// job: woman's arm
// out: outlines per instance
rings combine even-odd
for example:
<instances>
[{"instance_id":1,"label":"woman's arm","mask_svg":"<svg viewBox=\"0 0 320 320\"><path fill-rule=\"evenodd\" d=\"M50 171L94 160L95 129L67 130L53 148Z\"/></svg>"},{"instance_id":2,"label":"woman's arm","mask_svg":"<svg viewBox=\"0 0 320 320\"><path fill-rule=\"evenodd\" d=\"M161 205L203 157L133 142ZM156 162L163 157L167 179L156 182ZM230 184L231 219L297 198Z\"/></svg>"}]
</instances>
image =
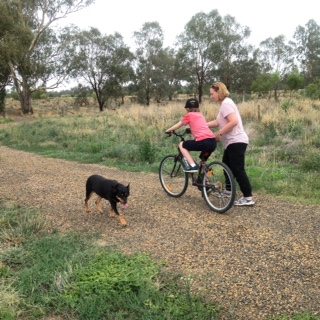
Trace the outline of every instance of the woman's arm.
<instances>
[{"instance_id":1,"label":"woman's arm","mask_svg":"<svg viewBox=\"0 0 320 320\"><path fill-rule=\"evenodd\" d=\"M183 126L183 125L182 121L180 121L165 131L168 132L174 131L176 130Z\"/></svg>"},{"instance_id":2,"label":"woman's arm","mask_svg":"<svg viewBox=\"0 0 320 320\"><path fill-rule=\"evenodd\" d=\"M227 121L227 123L224 127L219 130L219 135L221 135L225 134L229 132L238 124L238 120L236 115L235 113L231 113L226 117Z\"/></svg>"},{"instance_id":3,"label":"woman's arm","mask_svg":"<svg viewBox=\"0 0 320 320\"><path fill-rule=\"evenodd\" d=\"M207 124L209 128L213 128L218 127L218 121L217 120L213 120L209 122L207 122Z\"/></svg>"}]
</instances>

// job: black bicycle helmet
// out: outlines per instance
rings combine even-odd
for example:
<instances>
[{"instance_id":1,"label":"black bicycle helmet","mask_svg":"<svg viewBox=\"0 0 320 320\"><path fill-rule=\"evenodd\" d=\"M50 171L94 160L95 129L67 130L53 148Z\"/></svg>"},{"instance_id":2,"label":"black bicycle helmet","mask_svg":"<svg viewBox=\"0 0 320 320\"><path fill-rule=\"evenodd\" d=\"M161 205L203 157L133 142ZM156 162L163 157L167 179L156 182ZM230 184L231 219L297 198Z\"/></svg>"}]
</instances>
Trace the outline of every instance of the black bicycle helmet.
<instances>
[{"instance_id":1,"label":"black bicycle helmet","mask_svg":"<svg viewBox=\"0 0 320 320\"><path fill-rule=\"evenodd\" d=\"M199 108L199 104L198 100L194 98L191 98L187 100L185 106L185 108Z\"/></svg>"}]
</instances>

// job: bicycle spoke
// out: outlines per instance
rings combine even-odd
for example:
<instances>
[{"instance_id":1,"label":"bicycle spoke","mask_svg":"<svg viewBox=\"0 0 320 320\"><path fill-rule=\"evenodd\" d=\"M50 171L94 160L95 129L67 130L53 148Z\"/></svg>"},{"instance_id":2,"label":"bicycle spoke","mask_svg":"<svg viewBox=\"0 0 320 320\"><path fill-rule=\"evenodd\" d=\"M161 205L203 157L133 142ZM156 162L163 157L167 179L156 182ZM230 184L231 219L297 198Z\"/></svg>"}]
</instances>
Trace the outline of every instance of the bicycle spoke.
<instances>
[{"instance_id":1,"label":"bicycle spoke","mask_svg":"<svg viewBox=\"0 0 320 320\"><path fill-rule=\"evenodd\" d=\"M235 197L235 185L232 174L230 170L227 166L220 162L216 161L208 165L208 169L204 177L203 184L203 195L209 207L214 211L219 213L223 213L230 209L233 205Z\"/></svg>"},{"instance_id":2,"label":"bicycle spoke","mask_svg":"<svg viewBox=\"0 0 320 320\"><path fill-rule=\"evenodd\" d=\"M176 159L176 156L167 156L161 161L159 171L159 176L161 184L165 192L171 196L176 197L183 195L187 188L188 184L188 178L187 174L183 170L180 161Z\"/></svg>"}]
</instances>

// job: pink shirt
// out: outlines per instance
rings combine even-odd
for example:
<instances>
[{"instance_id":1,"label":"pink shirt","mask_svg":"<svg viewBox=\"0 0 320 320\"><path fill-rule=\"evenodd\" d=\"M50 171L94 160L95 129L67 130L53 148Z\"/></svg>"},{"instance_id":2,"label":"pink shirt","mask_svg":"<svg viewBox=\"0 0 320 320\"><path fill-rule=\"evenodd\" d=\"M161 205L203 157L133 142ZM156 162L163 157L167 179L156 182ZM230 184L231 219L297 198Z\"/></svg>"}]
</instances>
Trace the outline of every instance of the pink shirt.
<instances>
[{"instance_id":1,"label":"pink shirt","mask_svg":"<svg viewBox=\"0 0 320 320\"><path fill-rule=\"evenodd\" d=\"M222 137L222 141L226 149L228 145L234 143L244 143L249 144L249 138L244 130L241 117L238 108L231 98L227 97L222 101L220 108L217 118L218 124L219 124L219 128L223 128L228 122L227 120L227 116L233 113L235 113L238 121L237 125L229 132L224 134Z\"/></svg>"},{"instance_id":2,"label":"pink shirt","mask_svg":"<svg viewBox=\"0 0 320 320\"><path fill-rule=\"evenodd\" d=\"M189 125L192 135L195 139L197 141L199 141L210 138L214 138L215 136L208 126L206 121L203 115L199 112L189 112L182 118L181 122L182 120L183 125Z\"/></svg>"}]
</instances>

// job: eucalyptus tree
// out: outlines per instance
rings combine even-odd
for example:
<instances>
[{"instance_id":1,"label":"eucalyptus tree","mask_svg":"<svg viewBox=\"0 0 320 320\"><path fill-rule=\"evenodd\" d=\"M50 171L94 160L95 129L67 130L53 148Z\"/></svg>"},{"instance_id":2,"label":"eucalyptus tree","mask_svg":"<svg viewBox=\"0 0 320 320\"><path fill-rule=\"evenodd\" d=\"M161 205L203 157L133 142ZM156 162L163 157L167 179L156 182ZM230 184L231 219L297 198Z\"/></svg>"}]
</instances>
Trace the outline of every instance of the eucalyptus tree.
<instances>
[{"instance_id":1,"label":"eucalyptus tree","mask_svg":"<svg viewBox=\"0 0 320 320\"><path fill-rule=\"evenodd\" d=\"M287 79L286 80L289 90L294 91L303 88L304 84L304 78L302 74L296 69L291 72L291 73L287 75Z\"/></svg>"},{"instance_id":2,"label":"eucalyptus tree","mask_svg":"<svg viewBox=\"0 0 320 320\"><path fill-rule=\"evenodd\" d=\"M23 50L29 42L31 38L31 33L20 22L18 12L12 8L5 2L0 2L0 114L4 115L5 107L6 86L11 83L9 62L13 59L17 59L21 54Z\"/></svg>"},{"instance_id":3,"label":"eucalyptus tree","mask_svg":"<svg viewBox=\"0 0 320 320\"><path fill-rule=\"evenodd\" d=\"M254 81L261 73L261 67L258 60L258 51L249 45L248 47L243 49L239 55L236 61L233 62L232 67L233 72L230 78L231 82L228 86L232 88L232 91L241 92L244 98L245 93L250 93L252 85Z\"/></svg>"},{"instance_id":4,"label":"eucalyptus tree","mask_svg":"<svg viewBox=\"0 0 320 320\"><path fill-rule=\"evenodd\" d=\"M165 52L163 48L163 32L158 22L146 22L139 31L134 32L135 42L137 47L135 55L136 55L136 64L135 68L136 76L136 85L139 101L147 105L149 105L152 98L159 99L159 95L162 96L161 91L160 91L163 84L161 79L164 74L164 64L161 62L166 58L170 59L169 52Z\"/></svg>"},{"instance_id":5,"label":"eucalyptus tree","mask_svg":"<svg viewBox=\"0 0 320 320\"><path fill-rule=\"evenodd\" d=\"M293 49L292 45L286 43L285 36L281 35L274 38L268 38L260 43L259 52L259 60L264 72L274 76L270 78L274 79L273 84L274 96L277 101L278 97L278 90L282 79L288 74L295 68L294 61ZM278 78L278 82L274 81Z\"/></svg>"},{"instance_id":6,"label":"eucalyptus tree","mask_svg":"<svg viewBox=\"0 0 320 320\"><path fill-rule=\"evenodd\" d=\"M276 73L263 73L259 75L258 76L253 82L251 87L252 91L256 92L258 93L260 97L267 95L270 97L270 94L275 87L279 82L280 81L280 77L279 73L274 72Z\"/></svg>"},{"instance_id":7,"label":"eucalyptus tree","mask_svg":"<svg viewBox=\"0 0 320 320\"><path fill-rule=\"evenodd\" d=\"M274 38L270 37L260 43L259 48L259 61L265 72L276 72L283 76L286 74L291 72L294 68L293 46L286 42L286 39L284 35L280 35Z\"/></svg>"},{"instance_id":8,"label":"eucalyptus tree","mask_svg":"<svg viewBox=\"0 0 320 320\"><path fill-rule=\"evenodd\" d=\"M10 11L15 13L16 18L16 23L22 26L24 31L14 39L14 47L19 48L18 54L10 56L9 65L14 85L20 99L21 108L23 113L33 113L31 95L34 91L57 87L67 75L63 71L64 69L60 62L65 59L61 56L67 51L67 45L59 43L60 37L51 26L60 19L64 18L68 15L81 9L92 3L95 0L2 0L4 4L8 7ZM29 33L30 37L23 39L25 33ZM24 42L22 47L17 45Z\"/></svg>"},{"instance_id":9,"label":"eucalyptus tree","mask_svg":"<svg viewBox=\"0 0 320 320\"><path fill-rule=\"evenodd\" d=\"M246 66L250 63L252 63L250 67L251 74L256 71L256 65L254 62L255 58L252 54L253 48L245 42L250 35L250 30L247 26L243 26L238 23L235 18L227 14L226 16L222 17L222 28L219 35L219 40L220 50L222 51L221 60L218 64L218 75L220 80L225 83L228 88L245 90L244 86L239 86L241 78L247 74L239 74L239 71L243 69L242 65ZM216 77L216 72L212 75Z\"/></svg>"},{"instance_id":10,"label":"eucalyptus tree","mask_svg":"<svg viewBox=\"0 0 320 320\"><path fill-rule=\"evenodd\" d=\"M187 72L184 76L184 80L191 86L194 88L198 95L199 101L201 102L205 83L209 81L217 72L219 64L222 60L223 54L220 37L223 26L223 21L217 10L213 10L207 14L201 12L194 15L189 22L185 25L184 32L178 36L179 53L178 54L180 62L184 67Z\"/></svg>"},{"instance_id":11,"label":"eucalyptus tree","mask_svg":"<svg viewBox=\"0 0 320 320\"><path fill-rule=\"evenodd\" d=\"M103 111L106 103L109 98L115 98L122 97L124 85L132 79L133 70L131 64L133 59L133 55L130 51L128 47L124 44L122 36L118 33L111 35L103 35L97 28L91 28L87 31L82 31L75 29L72 33L73 45L70 49L69 56L71 69L70 70L71 75L75 78L79 78L83 80L85 84L90 86L94 92L98 102L99 110Z\"/></svg>"},{"instance_id":12,"label":"eucalyptus tree","mask_svg":"<svg viewBox=\"0 0 320 320\"><path fill-rule=\"evenodd\" d=\"M8 67L2 60L1 57L1 52L0 54L0 115L5 115L5 103L6 91L6 87L9 82L10 69ZM1 37L0 40L1 42Z\"/></svg>"},{"instance_id":13,"label":"eucalyptus tree","mask_svg":"<svg viewBox=\"0 0 320 320\"><path fill-rule=\"evenodd\" d=\"M190 74L184 79L195 87L200 102L202 98L204 86L210 82L218 80L224 81L228 87L230 86L236 70L234 66L236 61L241 57L248 53L249 47L246 47L244 40L250 35L249 29L238 24L233 17L229 16L221 17L216 9L208 13L208 14L201 12L194 15L186 25L184 31L178 38L178 43L180 47L179 54L181 61Z\"/></svg>"},{"instance_id":14,"label":"eucalyptus tree","mask_svg":"<svg viewBox=\"0 0 320 320\"><path fill-rule=\"evenodd\" d=\"M180 76L181 76L180 64L175 51L171 48L166 48L159 51L158 55L154 58L154 71L151 79L153 91L153 96L157 102L168 99L168 100L172 100L174 96L177 92L181 86Z\"/></svg>"},{"instance_id":15,"label":"eucalyptus tree","mask_svg":"<svg viewBox=\"0 0 320 320\"><path fill-rule=\"evenodd\" d=\"M320 26L312 19L307 22L305 26L298 26L294 34L294 40L293 42L295 47L296 57L299 62L299 66L303 72L306 82L309 83L316 81L316 79L320 78Z\"/></svg>"}]
</instances>

